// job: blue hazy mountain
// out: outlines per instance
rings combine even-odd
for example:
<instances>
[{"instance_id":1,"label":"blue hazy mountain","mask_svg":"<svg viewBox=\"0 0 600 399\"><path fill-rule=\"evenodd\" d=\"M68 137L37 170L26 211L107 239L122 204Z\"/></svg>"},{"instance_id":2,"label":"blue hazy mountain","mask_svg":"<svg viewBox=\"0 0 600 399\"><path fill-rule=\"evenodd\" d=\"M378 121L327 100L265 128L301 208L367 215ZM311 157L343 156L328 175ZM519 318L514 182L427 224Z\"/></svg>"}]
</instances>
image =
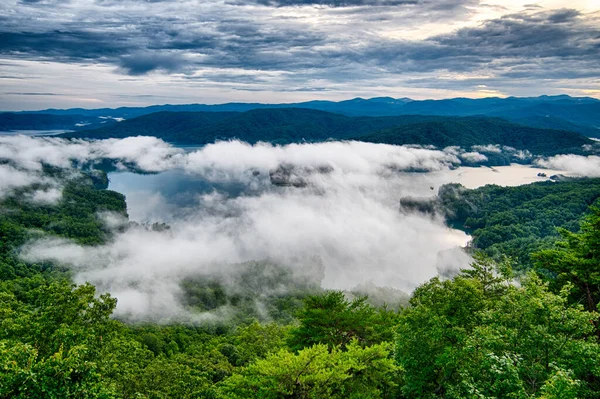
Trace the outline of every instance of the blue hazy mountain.
<instances>
[{"instance_id":1,"label":"blue hazy mountain","mask_svg":"<svg viewBox=\"0 0 600 399\"><path fill-rule=\"evenodd\" d=\"M32 114L18 113L0 113L0 131L27 130L70 130L91 129L109 125L116 122L114 119L107 117L101 117L92 115L72 114L60 114L36 113Z\"/></svg>"},{"instance_id":2,"label":"blue hazy mountain","mask_svg":"<svg viewBox=\"0 0 600 399\"><path fill-rule=\"evenodd\" d=\"M390 97L383 97L367 99L357 98L338 102L328 101L313 101L285 104L239 103L231 103L211 105L203 104L169 105L155 105L147 107L131 107L92 109L75 108L62 110L50 109L39 111L29 111L18 113L28 115L35 120L35 114L66 115L77 115L79 119L86 117L107 118L105 117L129 119L161 111L176 112L244 112L255 109L274 108L302 108L325 111L350 116L388 116L411 115L472 116L495 116L532 127L572 130L591 137L600 137L600 100L587 97L572 97L565 95L521 98L517 97L472 99L458 98L439 100L413 100L406 98L395 99Z\"/></svg>"}]
</instances>

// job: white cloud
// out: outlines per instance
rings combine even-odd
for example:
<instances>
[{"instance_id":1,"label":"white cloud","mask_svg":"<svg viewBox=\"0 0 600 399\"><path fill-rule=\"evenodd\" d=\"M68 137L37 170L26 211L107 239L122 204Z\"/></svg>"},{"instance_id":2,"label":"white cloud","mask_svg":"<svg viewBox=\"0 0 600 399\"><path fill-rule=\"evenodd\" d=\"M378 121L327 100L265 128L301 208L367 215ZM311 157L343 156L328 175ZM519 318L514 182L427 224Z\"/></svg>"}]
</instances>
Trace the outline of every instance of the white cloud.
<instances>
[{"instance_id":1,"label":"white cloud","mask_svg":"<svg viewBox=\"0 0 600 399\"><path fill-rule=\"evenodd\" d=\"M95 154L123 155L138 165L148 165L142 159L159 159L158 165L179 165L183 170L214 182L234 182L249 188L248 194L230 197L214 192L198 196L195 203L182 209L175 209L159 196L142 196L132 200L142 202L151 216L164 216L172 212L169 230L160 232L135 227L116 235L115 240L103 246L84 247L62 240L42 240L23 249L23 258L32 261L52 259L71 265L77 282L91 281L101 291L109 291L119 299L117 314L157 320L186 314L179 300L181 279L192 276L232 276L241 262L266 260L291 269L298 278L310 276L328 288L350 289L366 282L408 291L438 273L438 252L466 244L468 236L445 226L442 220L418 215L403 215L398 212L398 201L402 196L431 191L425 174L405 174L402 169L446 170L458 161L455 155L442 151L353 142L339 142L277 146L231 142L216 143L189 154L174 153L164 149L156 153L137 150L139 141L127 142L135 150L117 151L114 143L92 142L89 152L85 159L92 159ZM283 163L287 164L304 183L302 187L272 186L268 173ZM109 215L103 215L107 225L118 225Z\"/></svg>"},{"instance_id":2,"label":"white cloud","mask_svg":"<svg viewBox=\"0 0 600 399\"><path fill-rule=\"evenodd\" d=\"M33 184L48 181L43 176L26 172L18 169L10 165L4 164L5 165L0 164L0 199L11 190L16 188L28 186Z\"/></svg>"},{"instance_id":3,"label":"white cloud","mask_svg":"<svg viewBox=\"0 0 600 399\"><path fill-rule=\"evenodd\" d=\"M170 169L177 165L177 161L184 151L171 146L158 138L144 136L130 137L123 139L112 139L97 141L72 140L50 137L34 137L18 135L14 136L0 136L0 159L8 160L15 166L21 169L33 171L40 171L43 164L63 168L70 168L75 164L80 164L88 162L97 162L103 159L108 159L127 163L145 171L154 172Z\"/></svg>"},{"instance_id":4,"label":"white cloud","mask_svg":"<svg viewBox=\"0 0 600 399\"><path fill-rule=\"evenodd\" d=\"M48 188L46 189L36 190L28 195L28 199L34 203L45 204L54 204L58 202L62 197L62 190L58 188Z\"/></svg>"},{"instance_id":5,"label":"white cloud","mask_svg":"<svg viewBox=\"0 0 600 399\"><path fill-rule=\"evenodd\" d=\"M460 157L466 161L473 162L484 162L488 160L487 156L477 152L466 152L461 154L460 153Z\"/></svg>"},{"instance_id":6,"label":"white cloud","mask_svg":"<svg viewBox=\"0 0 600 399\"><path fill-rule=\"evenodd\" d=\"M594 177L600 177L600 157L592 155L588 156L584 156L569 154L564 155L559 155L544 159L540 159L536 161L537 165L547 168L559 169L575 175Z\"/></svg>"},{"instance_id":7,"label":"white cloud","mask_svg":"<svg viewBox=\"0 0 600 399\"><path fill-rule=\"evenodd\" d=\"M451 165L461 163L454 154L436 150L352 141L346 142L328 142L312 144L292 144L284 146L276 146L266 143L252 145L238 141L212 143L197 151L188 154L187 159L183 166L189 172L200 174L212 180L241 179L243 174L256 170L268 171L276 168L282 164L290 164L296 167L313 169L328 167L340 173L361 173L366 174L381 173L387 170L421 169L430 171L446 169Z\"/></svg>"},{"instance_id":8,"label":"white cloud","mask_svg":"<svg viewBox=\"0 0 600 399\"><path fill-rule=\"evenodd\" d=\"M474 151L476 151L486 153L501 153L502 149L499 145L495 144L491 144L487 145L475 145L470 148ZM509 148L511 147L506 147Z\"/></svg>"},{"instance_id":9,"label":"white cloud","mask_svg":"<svg viewBox=\"0 0 600 399\"><path fill-rule=\"evenodd\" d=\"M119 299L117 314L142 320L186 317L187 313L180 301L181 291L179 284L186 277L218 276L229 278L237 273L241 263L253 261L268 261L291 269L299 279L310 276L327 288L351 289L365 283L407 291L439 273L447 274L459 267L467 267L468 258L454 251L444 252L465 244L469 237L462 232L449 229L441 219L399 212L399 198L435 194L434 188L449 181L449 170L465 159L483 160L484 155L453 147L440 150L357 142L332 142L278 146L262 143L251 145L237 141L217 142L187 154L157 139L144 137L90 142L18 137L4 140L14 150L3 153L12 163L25 168L24 178L34 173L46 162L59 166L98 161L105 157L143 170L185 173L210 185L231 184L242 187L240 196L215 191L199 193L186 206L175 206L159 190L128 195L128 203L136 220L168 221L172 228L163 232L136 227L116 234L115 239L103 246L85 247L62 240L42 240L23 249L23 258L32 261L53 259L71 266L77 282L91 281L101 291L109 291ZM272 185L269 173L277 171L298 183L294 186ZM109 214L101 214L101 218L108 227L123 228L123 221ZM414 169L432 171L436 173L406 173Z\"/></svg>"}]
</instances>

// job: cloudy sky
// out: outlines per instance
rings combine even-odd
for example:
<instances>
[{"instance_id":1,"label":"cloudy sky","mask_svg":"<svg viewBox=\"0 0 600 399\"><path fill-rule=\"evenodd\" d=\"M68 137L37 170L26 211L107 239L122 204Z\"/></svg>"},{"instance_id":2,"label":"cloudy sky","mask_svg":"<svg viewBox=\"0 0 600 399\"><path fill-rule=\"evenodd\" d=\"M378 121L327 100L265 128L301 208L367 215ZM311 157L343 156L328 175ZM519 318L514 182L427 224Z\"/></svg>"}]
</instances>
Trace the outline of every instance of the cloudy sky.
<instances>
[{"instance_id":1,"label":"cloudy sky","mask_svg":"<svg viewBox=\"0 0 600 399\"><path fill-rule=\"evenodd\" d=\"M419 99L431 98L501 96L528 96L562 93L600 98L600 0L586 0L354 0L3 0L0 4L0 110L78 107L90 108L175 103L219 103L233 101L290 102L318 99L340 100L356 97L392 96Z\"/></svg>"}]
</instances>

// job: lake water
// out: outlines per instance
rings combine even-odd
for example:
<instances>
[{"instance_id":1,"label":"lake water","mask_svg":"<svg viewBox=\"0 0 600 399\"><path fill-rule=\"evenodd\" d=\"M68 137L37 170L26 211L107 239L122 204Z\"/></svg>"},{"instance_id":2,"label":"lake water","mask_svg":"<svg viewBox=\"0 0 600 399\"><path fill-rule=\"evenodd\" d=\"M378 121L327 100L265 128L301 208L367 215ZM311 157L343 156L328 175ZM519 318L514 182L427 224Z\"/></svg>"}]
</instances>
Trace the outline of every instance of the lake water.
<instances>
[{"instance_id":1,"label":"lake water","mask_svg":"<svg viewBox=\"0 0 600 399\"><path fill-rule=\"evenodd\" d=\"M257 195L256 188L240 183L217 183L208 181L201 176L187 173L181 170L172 170L155 174L140 174L119 171L109 173L109 189L122 193L127 197L128 211L132 219L138 221L171 221L180 215L179 209L197 204L198 196L216 192L230 198L242 195ZM475 188L489 184L504 186L515 186L542 181L555 174L565 174L565 171L544 169L524 165L514 164L509 166L489 167L462 167L452 170L424 173L400 173L389 186L393 199L390 206L394 206L396 199L407 196L427 197L435 195L441 185L449 183L459 183L468 188ZM262 187L268 186L268 176L264 174L256 178L262 181ZM540 177L537 173L544 173L549 177Z\"/></svg>"},{"instance_id":2,"label":"lake water","mask_svg":"<svg viewBox=\"0 0 600 399\"><path fill-rule=\"evenodd\" d=\"M548 180L550 176L558 174L568 175L565 171L538 168L526 165L513 164L509 166L500 166L491 168L487 167L461 167L457 169L449 171L430 173L434 176L443 181L459 183L468 188L475 188L483 186L487 184L494 184L502 186L516 186L535 182ZM537 173L544 173L548 177L540 177Z\"/></svg>"}]
</instances>

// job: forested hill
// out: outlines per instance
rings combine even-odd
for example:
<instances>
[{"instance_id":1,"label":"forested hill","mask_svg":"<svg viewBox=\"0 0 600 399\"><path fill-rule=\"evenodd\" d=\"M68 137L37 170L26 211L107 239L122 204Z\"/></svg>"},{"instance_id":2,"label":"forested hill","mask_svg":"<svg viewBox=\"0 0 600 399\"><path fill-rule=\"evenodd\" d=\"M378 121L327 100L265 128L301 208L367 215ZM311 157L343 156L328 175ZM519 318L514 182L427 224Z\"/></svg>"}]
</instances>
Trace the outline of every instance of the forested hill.
<instances>
[{"instance_id":1,"label":"forested hill","mask_svg":"<svg viewBox=\"0 0 600 399\"><path fill-rule=\"evenodd\" d=\"M580 153L584 144L591 144L590 140L574 132L550 129L539 129L515 124L498 118L480 117L438 117L423 121L400 126L365 135L357 136L356 139L363 141L401 145L406 144L434 145L440 148L456 145L463 147L485 144L498 144L530 151L535 154L550 155L561 153Z\"/></svg>"},{"instance_id":2,"label":"forested hill","mask_svg":"<svg viewBox=\"0 0 600 399\"><path fill-rule=\"evenodd\" d=\"M417 115L384 117L350 117L322 111L297 108L259 109L241 113L223 112L160 112L131 119L100 129L63 134L63 137L94 138L119 138L141 135L151 135L172 143L201 145L224 139L237 139L252 143L264 141L280 144L309 141L314 142L332 139L350 139L382 143L435 145L441 147L453 145L466 147L474 145L499 144L532 151L537 154L546 155L558 153L580 153L584 144L594 144L591 140L575 132L533 128L511 123L499 118L481 117L446 117Z\"/></svg>"},{"instance_id":3,"label":"forested hill","mask_svg":"<svg viewBox=\"0 0 600 399\"><path fill-rule=\"evenodd\" d=\"M84 109L78 108L61 110L51 109L40 111L22 111L34 120L36 114L73 115L101 118L111 117L128 119L161 111L180 112L243 112L255 109L276 108L301 108L325 111L351 116L437 115L448 116L495 116L532 127L561 129L575 131L590 137L600 137L600 100L587 97L572 97L564 95L525 98L512 97L504 98L481 98L477 99L459 98L436 100L414 100L407 98L397 98L383 97L366 99L358 98L336 102L332 101L309 101L300 103L280 104L246 103L233 103L209 105L205 104L155 105L147 107L130 107L94 109Z\"/></svg>"},{"instance_id":4,"label":"forested hill","mask_svg":"<svg viewBox=\"0 0 600 399\"><path fill-rule=\"evenodd\" d=\"M321 141L329 139L345 139L357 134L364 134L396 126L429 120L433 117L428 116L372 117L351 117L322 111L299 108L286 108L282 109L260 109L243 112L159 112L127 120L110 127L62 135L66 137L81 137L98 139L105 138L120 138L138 135L153 135L166 141L185 144L207 144L216 140L237 138L249 142L267 141L277 143L286 143L308 141Z\"/></svg>"},{"instance_id":5,"label":"forested hill","mask_svg":"<svg viewBox=\"0 0 600 399\"><path fill-rule=\"evenodd\" d=\"M464 230L472 236L472 247L485 251L492 256L508 255L514 258L522 268L530 268L533 262L530 254L542 249L551 247L560 237L559 228L574 232L579 229L578 221L588 212L590 206L600 206L600 178L569 178L559 182L547 181L512 187L503 187L495 185L488 185L474 189L467 189L459 184L448 184L441 187L438 194L434 199L422 201L418 199L405 198L400 201L402 209L442 213L452 227Z\"/></svg>"}]
</instances>

